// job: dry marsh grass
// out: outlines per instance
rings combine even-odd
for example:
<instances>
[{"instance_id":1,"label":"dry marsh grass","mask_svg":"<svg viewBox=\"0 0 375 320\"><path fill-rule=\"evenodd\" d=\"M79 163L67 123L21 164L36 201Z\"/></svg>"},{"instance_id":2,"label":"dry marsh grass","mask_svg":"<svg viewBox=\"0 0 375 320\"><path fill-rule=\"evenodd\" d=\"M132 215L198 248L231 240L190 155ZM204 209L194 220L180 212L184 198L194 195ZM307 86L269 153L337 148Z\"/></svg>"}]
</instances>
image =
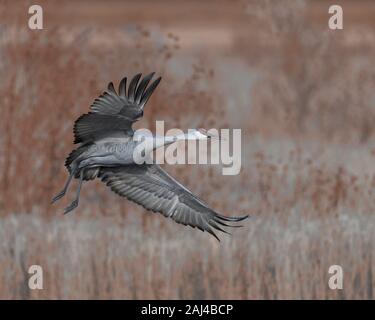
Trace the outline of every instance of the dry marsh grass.
<instances>
[{"instance_id":1,"label":"dry marsh grass","mask_svg":"<svg viewBox=\"0 0 375 320\"><path fill-rule=\"evenodd\" d=\"M254 217L246 228L238 232L231 238L224 238L220 245L205 234L196 233L168 222L160 233L160 223L154 217L146 238L140 223L129 218L105 218L98 219L73 217L56 219L48 221L39 217L21 214L16 217L1 218L0 232L2 264L2 274L0 278L1 298L9 299L20 298L31 298L74 299L78 298L109 299L272 299L373 299L373 278L374 266L372 254L374 239L374 223L368 221L368 214L353 215L351 211L343 210L338 217L307 219L294 210L283 223L276 217ZM44 270L44 290L28 291L27 282L28 278L27 269L31 264L41 264ZM341 292L328 289L328 269L333 263L344 266L344 288Z\"/></svg>"},{"instance_id":2,"label":"dry marsh grass","mask_svg":"<svg viewBox=\"0 0 375 320\"><path fill-rule=\"evenodd\" d=\"M108 22L111 12L122 12L122 3L114 1L105 9L95 2L83 18L89 20L104 9L96 25L81 22L74 16L72 25L65 26L60 23L68 17L69 3L49 2L46 8L57 21L41 33L25 30L21 8L27 8L27 1L19 8L6 1L1 3L0 15L9 5L14 15L13 21L8 15L0 27L0 95L1 106L0 129L0 298L9 299L67 298L124 299L374 299L375 174L374 127L375 107L374 30L370 20L358 21L358 12L374 9L371 2L359 1L361 10L347 7L348 20L354 24L338 36L321 29L321 21L326 2L314 6L308 1L288 1L281 11L266 0L262 6L257 1L219 2L230 9L225 16L223 9L209 19L197 13L196 19L183 17L184 30L193 30L198 25L204 32L189 38L173 14L174 7L165 2L161 5L170 10L143 16L149 22L143 26L118 18ZM147 214L143 209L112 194L99 182L84 184L79 209L67 216L62 216L62 208L70 201L70 195L55 207L48 203L67 178L62 164L72 145L72 121L83 113L108 82L139 72L155 71L164 77L162 83L150 101L143 120L136 126L154 129L155 120L166 119L166 128L177 127L184 129L196 127L242 128L242 170L239 176L222 176L220 166L170 166L166 169L218 211L230 215L248 213L253 217L230 237L223 236L220 244L207 234L179 225L156 214ZM32 291L27 288L27 268L33 264L42 265L44 272L44 290ZM335 264L342 265L344 272L344 290L333 291L328 288L328 267ZM224 41L211 42L206 39L208 33ZM224 40L221 26L218 21L227 21ZM184 2L184 6L199 7L198 2ZM352 41L364 33L369 40ZM157 25L157 20L170 16L169 20Z\"/></svg>"}]
</instances>

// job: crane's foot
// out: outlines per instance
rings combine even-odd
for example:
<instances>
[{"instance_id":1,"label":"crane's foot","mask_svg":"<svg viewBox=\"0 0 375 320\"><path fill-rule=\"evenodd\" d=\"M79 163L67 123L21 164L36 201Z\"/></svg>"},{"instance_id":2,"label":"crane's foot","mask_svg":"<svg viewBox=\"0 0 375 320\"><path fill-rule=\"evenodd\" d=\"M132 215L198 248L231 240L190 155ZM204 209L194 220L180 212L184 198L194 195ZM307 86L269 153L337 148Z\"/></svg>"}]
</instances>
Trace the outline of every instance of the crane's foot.
<instances>
[{"instance_id":1,"label":"crane's foot","mask_svg":"<svg viewBox=\"0 0 375 320\"><path fill-rule=\"evenodd\" d=\"M51 204L55 203L57 201L63 197L65 195L66 191L64 190L63 190L52 199Z\"/></svg>"},{"instance_id":2,"label":"crane's foot","mask_svg":"<svg viewBox=\"0 0 375 320\"><path fill-rule=\"evenodd\" d=\"M78 199L77 199L73 201L69 206L65 208L64 213L65 214L66 214L75 209L78 205Z\"/></svg>"}]
</instances>

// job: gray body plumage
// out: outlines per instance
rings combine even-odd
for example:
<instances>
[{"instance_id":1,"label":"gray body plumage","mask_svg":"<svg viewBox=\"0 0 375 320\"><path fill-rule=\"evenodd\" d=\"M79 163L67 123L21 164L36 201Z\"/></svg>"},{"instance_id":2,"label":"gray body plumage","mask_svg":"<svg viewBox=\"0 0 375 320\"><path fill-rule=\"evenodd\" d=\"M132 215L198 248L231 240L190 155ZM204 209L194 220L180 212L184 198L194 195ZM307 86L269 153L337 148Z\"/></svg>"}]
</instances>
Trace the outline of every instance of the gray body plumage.
<instances>
[{"instance_id":1,"label":"gray body plumage","mask_svg":"<svg viewBox=\"0 0 375 320\"><path fill-rule=\"evenodd\" d=\"M79 196L83 181L99 178L116 193L142 206L148 210L160 213L182 224L191 226L210 233L218 239L213 229L228 233L222 227L234 227L238 226L229 223L243 221L248 216L236 217L227 217L219 214L211 209L199 198L169 175L159 166L155 164L135 164L134 159L134 151L139 141L134 139L133 123L143 116L143 109L145 105L160 81L160 77L149 85L154 73L145 76L139 83L142 74L137 74L130 82L128 89L126 87L127 77L121 80L117 94L112 83L108 84L108 89L93 102L89 113L80 116L76 121L74 127L75 143L80 143L79 147L71 152L67 158L65 164L69 172L69 178L63 189L53 200L53 203L64 196L73 177L79 179L75 200L65 210L65 214L78 206ZM176 140L172 139L167 144Z\"/></svg>"},{"instance_id":2,"label":"gray body plumage","mask_svg":"<svg viewBox=\"0 0 375 320\"><path fill-rule=\"evenodd\" d=\"M77 158L73 164L77 163L79 170L86 167L99 166L107 166L122 165L134 163L133 158L133 154L135 148L139 142L135 142L130 138L104 138L89 145L83 153Z\"/></svg>"}]
</instances>

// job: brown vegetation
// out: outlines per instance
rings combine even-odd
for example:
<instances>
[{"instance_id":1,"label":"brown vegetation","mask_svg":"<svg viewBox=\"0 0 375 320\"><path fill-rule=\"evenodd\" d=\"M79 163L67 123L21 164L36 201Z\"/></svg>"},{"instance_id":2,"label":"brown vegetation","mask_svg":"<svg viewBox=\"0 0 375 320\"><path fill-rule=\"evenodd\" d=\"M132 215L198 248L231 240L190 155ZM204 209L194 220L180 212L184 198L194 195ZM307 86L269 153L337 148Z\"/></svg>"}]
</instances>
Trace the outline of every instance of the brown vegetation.
<instances>
[{"instance_id":1,"label":"brown vegetation","mask_svg":"<svg viewBox=\"0 0 375 320\"><path fill-rule=\"evenodd\" d=\"M105 8L95 2L87 13L89 21L97 13L99 21L96 25L72 17L72 25L61 23L68 20L69 1L46 3L45 16L52 15L55 21L45 19L48 28L42 31L29 31L24 20L29 3L16 7L11 1L0 2L2 16L8 7L13 16L4 17L0 30L0 178L0 298L107 298L272 299L373 299L374 295L375 188L374 143L375 28L369 20L364 24L356 19L359 12L375 10L371 1L358 1L358 9L343 1L348 23L343 31L328 31L326 21L327 7L325 2L289 1L281 8L269 1L220 2L220 6L231 8L227 12L209 1L201 8L216 10L217 15L198 13L179 22L173 14L174 6L166 0L160 5L168 9L144 15L145 25L134 24L134 16L121 20L117 12L124 10L122 2L113 1ZM242 128L242 170L239 176L221 176L220 166L171 166L166 169L218 211L230 215L250 213L253 217L230 237L223 236L220 244L207 234L179 225L156 214L147 213L141 208L112 194L99 181L84 184L80 205L73 213L63 217L62 209L71 199L70 194L56 206L50 206L50 200L62 186L66 177L64 159L73 146L72 128L74 120L85 111L109 81L116 81L140 71L144 73L154 71L163 76L163 81L145 110L145 118L136 125L154 130L155 120L166 119L166 128ZM42 265L45 274L43 291L30 291L27 287L27 267L33 264ZM328 267L335 264L342 265L344 272L344 290L333 291L328 288ZM198 9L201 2L184 2L184 6ZM156 21L169 15L170 21ZM111 11L116 19L110 21Z\"/></svg>"}]
</instances>

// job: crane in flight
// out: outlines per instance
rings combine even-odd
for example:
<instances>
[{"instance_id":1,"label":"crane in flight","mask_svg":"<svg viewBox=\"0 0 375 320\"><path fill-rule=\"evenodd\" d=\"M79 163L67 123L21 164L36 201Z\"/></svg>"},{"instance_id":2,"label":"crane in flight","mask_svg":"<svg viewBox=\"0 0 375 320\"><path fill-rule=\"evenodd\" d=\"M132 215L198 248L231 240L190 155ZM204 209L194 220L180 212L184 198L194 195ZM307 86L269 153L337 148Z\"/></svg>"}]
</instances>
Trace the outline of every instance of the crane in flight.
<instances>
[{"instance_id":1,"label":"crane in flight","mask_svg":"<svg viewBox=\"0 0 375 320\"><path fill-rule=\"evenodd\" d=\"M236 223L246 219L247 215L239 217L230 217L219 214L207 206L202 200L173 178L158 165L154 163L149 164L145 162L139 164L135 159L140 140L131 125L142 117L145 105L160 82L161 76L149 84L155 73L151 73L140 81L142 74L137 74L132 78L127 89L127 77L122 78L117 93L112 82L108 84L107 90L94 101L90 108L90 112L82 115L74 122L74 143L80 145L70 153L65 162L69 175L64 187L52 200L52 204L62 198L65 194L73 177L79 180L74 201L64 210L65 214L75 209L78 205L80 192L83 182L97 178L101 179L113 192L134 202L153 212L158 212L174 220L178 223L208 232L220 241L213 229L228 233L225 227L240 227ZM182 140L199 140L216 138L203 130L193 130L186 134L162 137L152 136L142 137L150 140L143 152L147 154L153 152L156 148Z\"/></svg>"}]
</instances>

